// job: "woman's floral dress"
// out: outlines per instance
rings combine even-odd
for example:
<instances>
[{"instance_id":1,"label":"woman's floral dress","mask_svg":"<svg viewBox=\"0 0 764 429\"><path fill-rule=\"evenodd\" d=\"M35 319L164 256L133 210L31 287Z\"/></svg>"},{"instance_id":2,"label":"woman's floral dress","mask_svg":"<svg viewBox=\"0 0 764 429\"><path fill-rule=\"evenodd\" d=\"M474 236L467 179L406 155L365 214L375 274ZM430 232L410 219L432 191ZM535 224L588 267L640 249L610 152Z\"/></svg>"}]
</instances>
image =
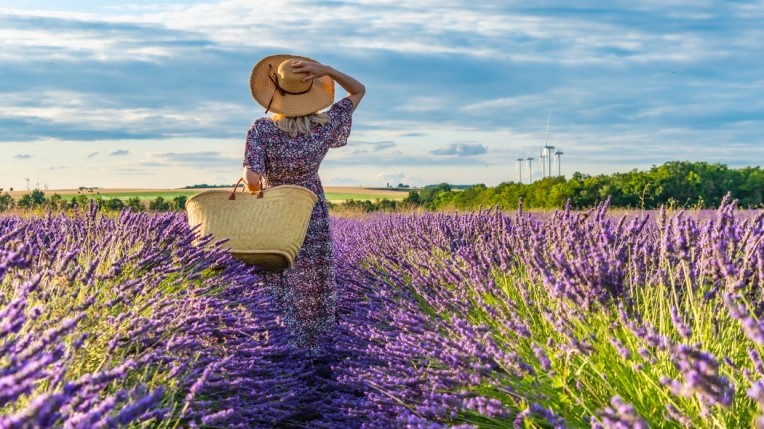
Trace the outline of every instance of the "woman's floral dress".
<instances>
[{"instance_id":1,"label":"woman's floral dress","mask_svg":"<svg viewBox=\"0 0 764 429\"><path fill-rule=\"evenodd\" d=\"M290 269L278 271L262 271L261 276L267 289L276 297L283 322L294 334L294 345L307 350L312 354L320 354L320 338L335 327L338 299L335 280L333 245L331 239L328 209L318 171L320 164L329 149L345 146L351 130L353 103L346 97L332 106L328 113L332 122L325 126L315 126L310 134L292 137L277 128L270 118L260 118L253 123L247 134L244 166L249 166L264 177L266 188L286 184L303 186L313 191L318 197L318 202L314 207L304 243Z\"/></svg>"}]
</instances>

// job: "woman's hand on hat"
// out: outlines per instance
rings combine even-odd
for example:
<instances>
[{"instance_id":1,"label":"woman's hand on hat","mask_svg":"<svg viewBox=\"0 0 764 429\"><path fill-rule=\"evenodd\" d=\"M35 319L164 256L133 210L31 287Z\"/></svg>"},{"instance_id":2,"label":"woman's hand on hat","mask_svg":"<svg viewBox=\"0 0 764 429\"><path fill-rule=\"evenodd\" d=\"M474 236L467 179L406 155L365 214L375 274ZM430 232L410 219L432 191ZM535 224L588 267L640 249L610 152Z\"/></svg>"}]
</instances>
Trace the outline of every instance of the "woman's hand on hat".
<instances>
[{"instance_id":1,"label":"woman's hand on hat","mask_svg":"<svg viewBox=\"0 0 764 429\"><path fill-rule=\"evenodd\" d=\"M292 71L296 73L308 73L302 80L304 82L325 76L329 74L331 70L331 67L324 65L308 61L294 61L292 64Z\"/></svg>"}]
</instances>

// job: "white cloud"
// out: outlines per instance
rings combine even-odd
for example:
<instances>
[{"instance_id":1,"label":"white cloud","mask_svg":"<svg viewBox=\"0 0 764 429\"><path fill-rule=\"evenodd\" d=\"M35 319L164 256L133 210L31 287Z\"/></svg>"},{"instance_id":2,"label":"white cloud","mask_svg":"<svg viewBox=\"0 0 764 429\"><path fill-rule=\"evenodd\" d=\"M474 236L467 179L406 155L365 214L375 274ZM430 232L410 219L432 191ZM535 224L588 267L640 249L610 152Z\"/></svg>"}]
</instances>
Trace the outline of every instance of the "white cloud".
<instances>
[{"instance_id":1,"label":"white cloud","mask_svg":"<svg viewBox=\"0 0 764 429\"><path fill-rule=\"evenodd\" d=\"M101 94L57 90L53 91L23 92L0 97L0 118L24 121L35 121L50 126L54 125L71 126L81 131L94 130L104 131L115 130L124 130L125 134L169 136L178 136L201 133L212 128L223 128L233 118L241 118L248 113L238 104L210 101L202 102L195 106L165 105L154 107L133 107L121 105L116 101L105 99Z\"/></svg>"},{"instance_id":2,"label":"white cloud","mask_svg":"<svg viewBox=\"0 0 764 429\"><path fill-rule=\"evenodd\" d=\"M393 181L391 182L403 180L406 176L404 173L389 173L385 174L382 174L378 177L386 181Z\"/></svg>"},{"instance_id":3,"label":"white cloud","mask_svg":"<svg viewBox=\"0 0 764 429\"><path fill-rule=\"evenodd\" d=\"M252 119L261 113L247 93L246 80L250 67L260 56L274 52L299 52L350 70L368 86L368 95L355 115L353 136L347 148L331 151L326 163L336 180L354 180L416 168L425 184L441 180L439 174L457 168L495 178L487 171L511 166L518 151L537 152L548 114L552 112L550 132L566 150L566 159L581 165L608 164L610 168L696 156L712 161L747 162L760 152L764 83L761 78L764 6L747 2L721 5L709 0L615 0L603 8L601 1L585 0L574 3L540 0L531 6L518 0L474 2L455 0L325 2L321 7L302 0L210 1L172 5L93 6L90 13L0 8L0 35L3 39L0 102L1 145L15 145L0 162L0 177L12 165L15 178L27 174L9 158L28 149L8 142L113 140L119 147L84 147L76 159L56 160L65 149L54 146L47 154L29 153L51 165L71 166L62 173L81 174L78 164L117 159L104 156L119 148L149 155L118 167L155 173L186 168L209 177L239 166L242 136ZM479 141L491 156L462 157L429 155L453 141ZM172 142L198 137L236 138L236 147L228 153L213 146L187 148ZM146 150L123 146L121 139L159 139ZM209 168L191 157L197 152L212 153ZM97 167L107 172L113 165L105 163ZM357 167L357 172L338 172Z\"/></svg>"},{"instance_id":4,"label":"white cloud","mask_svg":"<svg viewBox=\"0 0 764 429\"><path fill-rule=\"evenodd\" d=\"M467 57L494 58L521 62L606 63L617 64L625 61L688 60L710 55L724 55L726 43L697 36L690 31L678 31L665 34L644 30L616 19L603 19L597 14L526 11L519 7L486 5L466 1L423 4L392 2L329 3L320 8L301 0L263 0L254 5L250 0L222 0L218 2L157 7L112 8L109 14L0 10L0 15L18 18L54 19L103 24L111 26L107 37L93 37L104 33L101 26L69 27L62 33L59 28L0 27L0 37L5 41L3 59L35 55L35 48L47 48L36 55L55 59L80 58L84 55L104 61L131 59L151 62L187 54L190 47L175 43L194 37L211 42L223 49L252 47L312 53L318 45L325 51L344 49L358 54L368 50L431 55L463 55ZM603 48L630 51L626 57L602 53ZM641 10L656 12L655 3L643 4Z\"/></svg>"},{"instance_id":5,"label":"white cloud","mask_svg":"<svg viewBox=\"0 0 764 429\"><path fill-rule=\"evenodd\" d=\"M325 180L326 185L331 186L358 186L362 185L363 181L357 178L351 177L332 177Z\"/></svg>"},{"instance_id":6,"label":"white cloud","mask_svg":"<svg viewBox=\"0 0 764 429\"><path fill-rule=\"evenodd\" d=\"M441 148L431 151L430 153L437 156L442 156L455 155L460 157L481 155L487 153L487 148L481 144L466 142L458 142L450 144L447 148Z\"/></svg>"},{"instance_id":7,"label":"white cloud","mask_svg":"<svg viewBox=\"0 0 764 429\"><path fill-rule=\"evenodd\" d=\"M230 184L230 177L227 177L221 174L218 174L213 176L207 184L212 185L225 185Z\"/></svg>"}]
</instances>

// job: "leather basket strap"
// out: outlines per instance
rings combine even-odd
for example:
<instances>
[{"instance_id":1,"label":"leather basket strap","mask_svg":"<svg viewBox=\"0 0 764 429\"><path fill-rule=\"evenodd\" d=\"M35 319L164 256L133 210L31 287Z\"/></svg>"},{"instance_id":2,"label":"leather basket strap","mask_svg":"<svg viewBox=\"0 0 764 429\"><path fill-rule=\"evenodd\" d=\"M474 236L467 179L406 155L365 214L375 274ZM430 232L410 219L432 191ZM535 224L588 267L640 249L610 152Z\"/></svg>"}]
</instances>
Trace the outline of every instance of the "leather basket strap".
<instances>
[{"instance_id":1,"label":"leather basket strap","mask_svg":"<svg viewBox=\"0 0 764 429\"><path fill-rule=\"evenodd\" d=\"M235 193L240 183L244 180L242 176L239 180L234 187L228 199L231 200L235 200L236 198ZM264 184L263 177L261 174L259 178L260 190L257 197L259 199L263 198L263 192ZM241 192L243 192L243 187Z\"/></svg>"}]
</instances>

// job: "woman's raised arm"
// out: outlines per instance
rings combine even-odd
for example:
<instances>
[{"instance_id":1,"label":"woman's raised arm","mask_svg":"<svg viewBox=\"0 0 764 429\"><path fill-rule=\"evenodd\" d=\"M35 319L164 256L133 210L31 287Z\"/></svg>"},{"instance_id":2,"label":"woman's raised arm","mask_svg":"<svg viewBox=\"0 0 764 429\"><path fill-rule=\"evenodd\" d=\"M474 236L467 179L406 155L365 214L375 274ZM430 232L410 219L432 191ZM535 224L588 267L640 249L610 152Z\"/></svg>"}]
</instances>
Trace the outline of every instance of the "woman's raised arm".
<instances>
[{"instance_id":1,"label":"woman's raised arm","mask_svg":"<svg viewBox=\"0 0 764 429\"><path fill-rule=\"evenodd\" d=\"M304 82L313 79L322 77L327 75L334 79L340 86L348 92L348 98L350 98L353 104L353 112L355 110L365 94L365 86L355 79L326 65L305 61L294 61L292 64L292 70L297 73L308 73L302 80Z\"/></svg>"}]
</instances>

